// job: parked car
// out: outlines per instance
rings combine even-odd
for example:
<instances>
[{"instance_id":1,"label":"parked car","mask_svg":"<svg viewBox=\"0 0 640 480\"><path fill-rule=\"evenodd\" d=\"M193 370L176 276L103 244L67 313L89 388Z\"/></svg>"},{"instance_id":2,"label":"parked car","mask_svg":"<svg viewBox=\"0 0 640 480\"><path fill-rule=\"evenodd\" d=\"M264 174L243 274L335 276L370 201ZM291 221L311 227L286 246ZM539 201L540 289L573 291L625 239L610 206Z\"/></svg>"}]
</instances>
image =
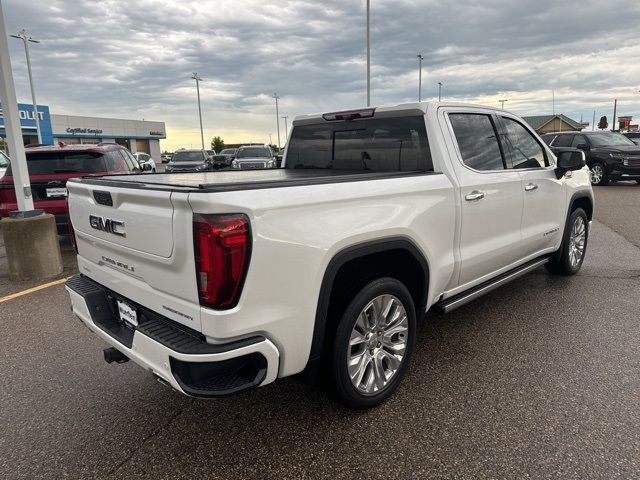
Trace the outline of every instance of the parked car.
<instances>
[{"instance_id":1,"label":"parked car","mask_svg":"<svg viewBox=\"0 0 640 480\"><path fill-rule=\"evenodd\" d=\"M69 234L67 214L67 194L66 183L70 178L85 176L100 176L118 174L140 173L141 170L136 160L127 149L116 144L105 144L101 145L82 145L40 146L25 149L33 199L35 207L55 216L58 233L64 235ZM11 166L10 164L0 182L0 217L6 217L12 211L17 209Z\"/></svg>"},{"instance_id":2,"label":"parked car","mask_svg":"<svg viewBox=\"0 0 640 480\"><path fill-rule=\"evenodd\" d=\"M4 175L9 165L10 161L8 156L2 152L0 152L0 178Z\"/></svg>"},{"instance_id":3,"label":"parked car","mask_svg":"<svg viewBox=\"0 0 640 480\"><path fill-rule=\"evenodd\" d=\"M144 152L138 152L133 154L133 155L137 160L141 167L145 170L155 173L156 171L156 164L153 158L148 154ZM144 168L144 165L150 165L148 169Z\"/></svg>"},{"instance_id":4,"label":"parked car","mask_svg":"<svg viewBox=\"0 0 640 480\"><path fill-rule=\"evenodd\" d=\"M219 153L212 157L213 159L213 165L214 169L230 168L232 160L234 159L237 151L237 149L233 148L224 149Z\"/></svg>"},{"instance_id":5,"label":"parked car","mask_svg":"<svg viewBox=\"0 0 640 480\"><path fill-rule=\"evenodd\" d=\"M173 154L161 154L161 163L167 163L171 161L172 155Z\"/></svg>"},{"instance_id":6,"label":"parked car","mask_svg":"<svg viewBox=\"0 0 640 480\"><path fill-rule=\"evenodd\" d=\"M294 121L283 169L237 172L206 172L189 176L126 176L115 183L106 179L75 179L69 182L70 212L77 240L79 275L67 282L73 313L110 347L103 352L108 362L133 360L158 378L187 395L208 398L233 394L303 372L310 379L320 368L337 398L352 408L368 408L379 404L394 392L406 371L416 343L417 325L428 310L448 312L503 284L544 265L552 274L576 275L584 260L593 212L593 196L583 150L570 149L556 157L529 126L517 116L498 109L441 102L426 102L299 117ZM108 199L128 199L114 209ZM91 192L105 192L97 203Z\"/></svg>"},{"instance_id":7,"label":"parked car","mask_svg":"<svg viewBox=\"0 0 640 480\"><path fill-rule=\"evenodd\" d=\"M640 184L640 147L622 134L615 132L562 132L542 135L542 139L553 149L572 147L585 151L586 161L591 173L591 183L598 186L607 185L609 181L628 180L634 180Z\"/></svg>"},{"instance_id":8,"label":"parked car","mask_svg":"<svg viewBox=\"0 0 640 480\"><path fill-rule=\"evenodd\" d=\"M231 164L231 169L259 169L276 168L277 164L275 156L270 147L266 145L262 146L241 146L238 150Z\"/></svg>"},{"instance_id":9,"label":"parked car","mask_svg":"<svg viewBox=\"0 0 640 480\"><path fill-rule=\"evenodd\" d=\"M207 153L205 150L193 149L182 149L176 151L173 155L172 159L166 167L165 172L193 172L204 171L213 169L213 160Z\"/></svg>"}]
</instances>

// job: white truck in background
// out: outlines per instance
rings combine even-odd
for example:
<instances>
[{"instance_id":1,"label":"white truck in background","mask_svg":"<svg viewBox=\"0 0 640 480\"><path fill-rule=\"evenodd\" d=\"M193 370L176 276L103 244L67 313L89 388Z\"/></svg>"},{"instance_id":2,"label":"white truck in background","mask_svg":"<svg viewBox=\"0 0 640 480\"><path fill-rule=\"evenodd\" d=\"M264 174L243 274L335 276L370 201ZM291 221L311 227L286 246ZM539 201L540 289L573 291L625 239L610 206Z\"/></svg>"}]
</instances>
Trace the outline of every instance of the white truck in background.
<instances>
[{"instance_id":1,"label":"white truck in background","mask_svg":"<svg viewBox=\"0 0 640 480\"><path fill-rule=\"evenodd\" d=\"M447 312L544 264L550 272L572 276L582 267L594 207L589 177L582 151L567 149L556 157L527 124L507 111L438 101L296 117L281 169L117 176L77 179L69 182L69 209L77 246L79 273L67 285L75 315L110 346L104 353L107 362L132 360L178 391L197 397L219 397L268 384L281 377L324 372L337 399L353 408L371 408L391 396L402 378L414 349L417 324L430 309Z\"/></svg>"}]
</instances>

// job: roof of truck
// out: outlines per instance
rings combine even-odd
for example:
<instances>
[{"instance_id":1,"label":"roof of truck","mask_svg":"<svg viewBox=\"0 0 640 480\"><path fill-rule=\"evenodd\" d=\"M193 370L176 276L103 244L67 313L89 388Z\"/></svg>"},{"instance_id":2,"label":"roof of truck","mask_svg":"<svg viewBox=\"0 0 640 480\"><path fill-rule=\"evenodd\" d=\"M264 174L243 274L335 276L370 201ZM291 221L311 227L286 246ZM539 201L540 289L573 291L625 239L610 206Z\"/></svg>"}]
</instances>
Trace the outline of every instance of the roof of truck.
<instances>
[{"instance_id":1,"label":"roof of truck","mask_svg":"<svg viewBox=\"0 0 640 480\"><path fill-rule=\"evenodd\" d=\"M423 102L415 102L384 106L358 107L350 109L343 109L330 112L315 113L306 115L299 115L294 118L294 124L302 122L321 120L324 115L333 113L354 112L375 109L374 117L385 116L389 115L393 116L398 113L402 112L408 114L417 115L426 113L427 109L438 107L452 107L477 108L508 112L497 107L457 102L429 101Z\"/></svg>"}]
</instances>

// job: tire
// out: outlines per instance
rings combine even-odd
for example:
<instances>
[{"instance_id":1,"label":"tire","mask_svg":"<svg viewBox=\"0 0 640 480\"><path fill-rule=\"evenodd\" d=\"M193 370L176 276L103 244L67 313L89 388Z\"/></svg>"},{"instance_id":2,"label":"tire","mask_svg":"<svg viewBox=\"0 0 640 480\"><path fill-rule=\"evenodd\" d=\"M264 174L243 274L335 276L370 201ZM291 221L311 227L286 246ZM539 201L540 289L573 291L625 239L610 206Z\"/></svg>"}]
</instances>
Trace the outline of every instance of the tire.
<instances>
[{"instance_id":1,"label":"tire","mask_svg":"<svg viewBox=\"0 0 640 480\"><path fill-rule=\"evenodd\" d=\"M342 314L333 341L331 356L331 374L335 394L338 400L348 407L356 409L365 409L374 407L382 403L394 393L406 371L415 344L416 330L416 314L413 300L407 288L399 281L393 278L383 277L372 281L362 288L352 299ZM387 315L376 315L376 311L381 313L388 308ZM381 322L370 322L375 315Z\"/></svg>"},{"instance_id":2,"label":"tire","mask_svg":"<svg viewBox=\"0 0 640 480\"><path fill-rule=\"evenodd\" d=\"M580 270L586 253L589 233L587 216L585 212L582 208L578 208L572 211L566 226L561 246L558 251L545 266L549 273L569 276L574 275ZM579 254L579 258L575 257Z\"/></svg>"},{"instance_id":3,"label":"tire","mask_svg":"<svg viewBox=\"0 0 640 480\"><path fill-rule=\"evenodd\" d=\"M594 186L603 186L609 184L609 176L606 171L605 165L601 162L595 162L589 167L590 173L591 184Z\"/></svg>"}]
</instances>

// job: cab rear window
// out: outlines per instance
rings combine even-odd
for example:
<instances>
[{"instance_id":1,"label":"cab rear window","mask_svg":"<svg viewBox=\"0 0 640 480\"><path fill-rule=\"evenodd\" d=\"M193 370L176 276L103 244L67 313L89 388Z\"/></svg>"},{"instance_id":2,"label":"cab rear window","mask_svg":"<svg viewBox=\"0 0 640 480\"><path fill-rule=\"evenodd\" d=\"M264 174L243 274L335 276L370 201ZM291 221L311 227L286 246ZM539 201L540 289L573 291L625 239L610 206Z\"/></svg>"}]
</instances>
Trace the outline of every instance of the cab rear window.
<instances>
[{"instance_id":1,"label":"cab rear window","mask_svg":"<svg viewBox=\"0 0 640 480\"><path fill-rule=\"evenodd\" d=\"M289 143L285 169L326 169L356 171L390 172L403 171L432 171L433 168L423 115L422 116L373 119L366 119L296 126L293 130Z\"/></svg>"},{"instance_id":2,"label":"cab rear window","mask_svg":"<svg viewBox=\"0 0 640 480\"><path fill-rule=\"evenodd\" d=\"M26 156L29 175L65 173L98 173L107 171L103 154L90 152L35 152L31 153L27 152ZM10 165L5 175L11 176L11 167Z\"/></svg>"}]
</instances>

